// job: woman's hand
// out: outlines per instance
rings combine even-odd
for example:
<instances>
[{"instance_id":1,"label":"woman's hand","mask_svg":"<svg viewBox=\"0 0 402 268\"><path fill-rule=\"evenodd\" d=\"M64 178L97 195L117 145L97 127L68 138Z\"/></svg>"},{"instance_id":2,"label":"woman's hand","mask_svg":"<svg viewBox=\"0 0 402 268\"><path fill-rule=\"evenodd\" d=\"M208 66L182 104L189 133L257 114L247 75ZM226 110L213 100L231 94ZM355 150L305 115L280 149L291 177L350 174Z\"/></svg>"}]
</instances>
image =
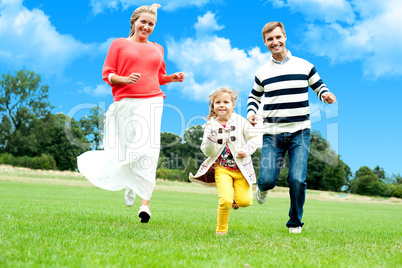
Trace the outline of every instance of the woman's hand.
<instances>
[{"instance_id":1,"label":"woman's hand","mask_svg":"<svg viewBox=\"0 0 402 268\"><path fill-rule=\"evenodd\" d=\"M178 72L173 74L164 76L162 81L164 84L172 82L183 82L183 81L185 78L185 73L183 72Z\"/></svg>"},{"instance_id":2,"label":"woman's hand","mask_svg":"<svg viewBox=\"0 0 402 268\"><path fill-rule=\"evenodd\" d=\"M141 76L141 74L139 73L134 73L130 74L130 76L126 77L125 78L125 84L136 84L140 78Z\"/></svg>"},{"instance_id":3,"label":"woman's hand","mask_svg":"<svg viewBox=\"0 0 402 268\"><path fill-rule=\"evenodd\" d=\"M185 73L183 72L179 72L175 73L171 75L172 77L172 82L183 82L183 81L185 78Z\"/></svg>"},{"instance_id":4,"label":"woman's hand","mask_svg":"<svg viewBox=\"0 0 402 268\"><path fill-rule=\"evenodd\" d=\"M138 73L132 73L128 76L120 76L115 74L110 77L110 82L113 84L136 84L140 78L142 74Z\"/></svg>"}]
</instances>

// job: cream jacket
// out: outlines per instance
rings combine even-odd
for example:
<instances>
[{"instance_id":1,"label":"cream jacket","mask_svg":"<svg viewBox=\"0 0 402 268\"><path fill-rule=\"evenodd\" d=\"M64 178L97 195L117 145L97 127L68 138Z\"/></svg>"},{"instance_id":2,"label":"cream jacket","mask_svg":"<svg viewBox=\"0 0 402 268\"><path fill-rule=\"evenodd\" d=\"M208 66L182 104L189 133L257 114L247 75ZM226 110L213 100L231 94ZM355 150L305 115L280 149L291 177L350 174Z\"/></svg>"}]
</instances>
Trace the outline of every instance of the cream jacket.
<instances>
[{"instance_id":1,"label":"cream jacket","mask_svg":"<svg viewBox=\"0 0 402 268\"><path fill-rule=\"evenodd\" d=\"M208 157L201 165L194 176L191 172L188 179L192 182L198 183L209 186L215 186L214 170L213 165L227 144L235 160L237 165L250 186L256 182L256 178L251 157L260 143L261 136L249 131L253 128L247 120L241 116L235 113L234 112L227 123L225 128L215 120L211 118L205 125L203 139L201 146L201 151ZM245 152L247 156L243 158L238 158L237 155L239 151Z\"/></svg>"}]
</instances>

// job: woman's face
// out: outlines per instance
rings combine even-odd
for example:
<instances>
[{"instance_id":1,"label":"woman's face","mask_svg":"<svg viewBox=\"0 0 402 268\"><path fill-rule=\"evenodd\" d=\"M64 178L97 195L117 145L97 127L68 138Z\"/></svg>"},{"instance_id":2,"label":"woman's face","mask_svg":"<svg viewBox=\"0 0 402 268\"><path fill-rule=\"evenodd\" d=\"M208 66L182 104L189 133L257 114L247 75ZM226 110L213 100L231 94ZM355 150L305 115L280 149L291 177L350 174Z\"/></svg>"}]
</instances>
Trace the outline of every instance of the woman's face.
<instances>
[{"instance_id":1,"label":"woman's face","mask_svg":"<svg viewBox=\"0 0 402 268\"><path fill-rule=\"evenodd\" d=\"M148 38L151 33L152 33L156 23L156 20L155 15L147 12L143 12L140 16L134 23L135 27L135 32L134 37L136 41L143 42L148 42Z\"/></svg>"}]
</instances>

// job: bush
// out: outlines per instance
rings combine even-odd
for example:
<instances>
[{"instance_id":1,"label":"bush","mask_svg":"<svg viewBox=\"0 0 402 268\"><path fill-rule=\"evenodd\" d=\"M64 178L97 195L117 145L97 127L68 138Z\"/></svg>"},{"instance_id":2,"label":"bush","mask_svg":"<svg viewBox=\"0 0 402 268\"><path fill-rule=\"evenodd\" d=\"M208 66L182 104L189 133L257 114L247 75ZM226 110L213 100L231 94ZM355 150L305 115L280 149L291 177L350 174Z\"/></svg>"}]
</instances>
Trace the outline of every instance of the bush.
<instances>
[{"instance_id":1,"label":"bush","mask_svg":"<svg viewBox=\"0 0 402 268\"><path fill-rule=\"evenodd\" d=\"M32 157L24 156L16 157L8 153L7 153L0 155L0 164L6 164L14 166L31 168L32 169L41 169L48 170L53 169L53 170L57 169L56 162L53 157L53 156L47 154L43 154L40 156Z\"/></svg>"},{"instance_id":2,"label":"bush","mask_svg":"<svg viewBox=\"0 0 402 268\"><path fill-rule=\"evenodd\" d=\"M180 170L174 169L157 169L156 173L156 177L158 178L167 180L172 181L177 181L188 182L188 173L184 172Z\"/></svg>"},{"instance_id":3,"label":"bush","mask_svg":"<svg viewBox=\"0 0 402 268\"><path fill-rule=\"evenodd\" d=\"M397 185L399 184L392 184L391 186L390 184L391 195L392 197L401 198L402 200L402 186L401 184Z\"/></svg>"}]
</instances>

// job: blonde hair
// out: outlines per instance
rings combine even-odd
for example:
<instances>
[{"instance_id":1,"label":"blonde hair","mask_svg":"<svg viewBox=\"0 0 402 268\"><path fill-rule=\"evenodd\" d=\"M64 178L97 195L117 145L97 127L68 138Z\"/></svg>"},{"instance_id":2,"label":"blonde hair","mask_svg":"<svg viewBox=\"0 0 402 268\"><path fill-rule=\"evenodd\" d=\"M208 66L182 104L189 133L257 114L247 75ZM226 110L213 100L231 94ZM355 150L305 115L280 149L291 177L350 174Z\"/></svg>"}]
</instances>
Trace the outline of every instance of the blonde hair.
<instances>
[{"instance_id":1,"label":"blonde hair","mask_svg":"<svg viewBox=\"0 0 402 268\"><path fill-rule=\"evenodd\" d=\"M223 93L227 93L230 94L231 98L231 102L232 101L234 105L236 99L237 101L238 95L240 91L236 92L235 93L232 89L228 88L221 87L216 90L210 95L207 97L210 99L209 102L209 115L207 116L207 120L208 119L216 117L216 114L214 110L214 101L217 96Z\"/></svg>"},{"instance_id":2,"label":"blonde hair","mask_svg":"<svg viewBox=\"0 0 402 268\"><path fill-rule=\"evenodd\" d=\"M131 25L130 29L130 33L129 37L133 36L135 33L135 23L141 15L142 13L146 12L154 15L155 17L155 23L157 19L157 9L162 6L154 2L154 4L150 5L151 6L145 5L141 6L136 9L133 13L130 20Z\"/></svg>"},{"instance_id":3,"label":"blonde hair","mask_svg":"<svg viewBox=\"0 0 402 268\"><path fill-rule=\"evenodd\" d=\"M262 36L265 44L265 35L270 32L274 30L275 28L279 27L284 36L286 36L286 34L284 26L281 22L273 21L268 23L263 27L262 32Z\"/></svg>"}]
</instances>

